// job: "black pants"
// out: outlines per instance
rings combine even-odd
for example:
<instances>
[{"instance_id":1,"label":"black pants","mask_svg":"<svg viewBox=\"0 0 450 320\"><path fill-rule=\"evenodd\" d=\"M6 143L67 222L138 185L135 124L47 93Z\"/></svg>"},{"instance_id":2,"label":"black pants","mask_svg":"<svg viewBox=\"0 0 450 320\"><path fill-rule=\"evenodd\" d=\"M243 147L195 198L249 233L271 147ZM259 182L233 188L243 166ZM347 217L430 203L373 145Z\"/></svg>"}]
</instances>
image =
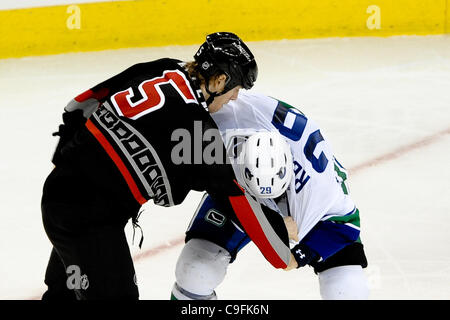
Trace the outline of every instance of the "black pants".
<instances>
[{"instance_id":1,"label":"black pants","mask_svg":"<svg viewBox=\"0 0 450 320\"><path fill-rule=\"evenodd\" d=\"M137 286L135 282L135 272L132 259L124 230L126 224L130 216L126 214L118 207L96 197L89 197L89 185L83 190L81 185L69 177L64 177L59 169L55 169L48 178L44 186L44 193L42 201L42 213L44 228L53 246L45 276L45 282L49 289L43 294L43 299L50 300L61 299L65 300L84 299L138 299L139 295Z\"/></svg>"},{"instance_id":2,"label":"black pants","mask_svg":"<svg viewBox=\"0 0 450 320\"><path fill-rule=\"evenodd\" d=\"M366 268L368 266L368 262L364 251L364 247L362 243L355 242L349 245L348 245L324 261L320 262L315 262L310 265L314 268L314 272L317 274L331 268L336 267L348 265L361 265L362 268Z\"/></svg>"}]
</instances>

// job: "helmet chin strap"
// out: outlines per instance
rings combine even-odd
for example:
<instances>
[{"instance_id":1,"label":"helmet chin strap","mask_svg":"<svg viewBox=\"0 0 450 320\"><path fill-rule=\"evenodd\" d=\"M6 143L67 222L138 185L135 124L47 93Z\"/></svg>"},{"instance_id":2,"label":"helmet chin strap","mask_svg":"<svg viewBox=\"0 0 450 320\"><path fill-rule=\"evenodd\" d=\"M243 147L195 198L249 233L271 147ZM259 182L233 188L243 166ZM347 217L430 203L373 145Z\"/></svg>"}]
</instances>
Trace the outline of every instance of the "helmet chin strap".
<instances>
[{"instance_id":1,"label":"helmet chin strap","mask_svg":"<svg viewBox=\"0 0 450 320\"><path fill-rule=\"evenodd\" d=\"M222 95L227 92L225 90L219 93L215 92L211 92L209 89L209 85L207 80L205 83L205 89L208 94L209 94L209 98L206 100L206 104L209 106L211 104L215 97Z\"/></svg>"}]
</instances>

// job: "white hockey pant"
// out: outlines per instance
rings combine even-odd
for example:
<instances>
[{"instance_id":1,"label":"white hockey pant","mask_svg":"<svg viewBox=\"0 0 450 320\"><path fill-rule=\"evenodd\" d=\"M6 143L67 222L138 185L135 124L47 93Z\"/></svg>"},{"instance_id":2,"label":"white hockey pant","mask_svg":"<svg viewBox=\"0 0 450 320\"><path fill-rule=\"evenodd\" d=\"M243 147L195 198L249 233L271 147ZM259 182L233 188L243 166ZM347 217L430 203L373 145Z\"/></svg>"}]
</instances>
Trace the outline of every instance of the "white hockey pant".
<instances>
[{"instance_id":1,"label":"white hockey pant","mask_svg":"<svg viewBox=\"0 0 450 320\"><path fill-rule=\"evenodd\" d=\"M176 282L173 288L172 293L177 300L189 300L194 299L209 300L216 299L215 288L224 280L231 257L229 253L223 248L209 241L201 239L191 239L185 245L177 261L175 274L176 276Z\"/></svg>"},{"instance_id":2,"label":"white hockey pant","mask_svg":"<svg viewBox=\"0 0 450 320\"><path fill-rule=\"evenodd\" d=\"M334 267L319 273L320 294L323 300L342 300L347 299L351 300L362 299L368 299L369 294L368 281L366 276L361 266L357 265L348 265L344 266Z\"/></svg>"}]
</instances>

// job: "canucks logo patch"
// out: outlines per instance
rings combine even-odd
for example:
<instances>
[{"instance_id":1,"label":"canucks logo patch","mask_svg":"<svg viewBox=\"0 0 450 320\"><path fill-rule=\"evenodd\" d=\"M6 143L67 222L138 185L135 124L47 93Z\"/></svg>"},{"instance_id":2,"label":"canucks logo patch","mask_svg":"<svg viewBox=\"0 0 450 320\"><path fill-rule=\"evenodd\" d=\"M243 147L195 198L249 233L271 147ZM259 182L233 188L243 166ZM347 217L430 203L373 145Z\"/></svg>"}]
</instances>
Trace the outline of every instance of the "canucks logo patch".
<instances>
[{"instance_id":1,"label":"canucks logo patch","mask_svg":"<svg viewBox=\"0 0 450 320\"><path fill-rule=\"evenodd\" d=\"M213 209L210 209L205 216L205 220L219 227L221 227L225 224L226 218L224 215Z\"/></svg>"}]
</instances>

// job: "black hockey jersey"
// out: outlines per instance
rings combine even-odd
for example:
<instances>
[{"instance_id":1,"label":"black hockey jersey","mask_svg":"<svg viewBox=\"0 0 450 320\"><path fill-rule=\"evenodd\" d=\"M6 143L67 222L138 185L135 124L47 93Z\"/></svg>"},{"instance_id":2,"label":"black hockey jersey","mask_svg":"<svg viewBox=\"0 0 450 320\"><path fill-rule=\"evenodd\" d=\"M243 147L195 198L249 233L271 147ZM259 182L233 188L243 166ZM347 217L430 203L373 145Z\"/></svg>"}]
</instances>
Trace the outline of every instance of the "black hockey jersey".
<instances>
[{"instance_id":1,"label":"black hockey jersey","mask_svg":"<svg viewBox=\"0 0 450 320\"><path fill-rule=\"evenodd\" d=\"M181 61L166 58L133 66L76 97L66 108L68 113L81 110L87 120L66 146L58 148L61 160L57 166L66 166L72 170L73 192L80 188L87 188L93 199L102 199L133 210L152 198L157 205L170 206L181 204L190 190L207 191L218 203L231 208L239 220L251 219L249 234L258 234L251 239L258 245L268 260L276 267L283 268L288 264L290 255L289 247L273 231L258 203L247 196L237 183L231 165L226 163L226 153L222 141L220 153L224 157L213 163L206 163L203 158L203 152L211 142L204 138L208 130L216 129L220 140L220 134L206 107L201 90L186 72ZM182 152L183 162L173 158L181 154L173 153L179 146L181 136L190 138ZM59 196L68 198L61 190Z\"/></svg>"}]
</instances>

